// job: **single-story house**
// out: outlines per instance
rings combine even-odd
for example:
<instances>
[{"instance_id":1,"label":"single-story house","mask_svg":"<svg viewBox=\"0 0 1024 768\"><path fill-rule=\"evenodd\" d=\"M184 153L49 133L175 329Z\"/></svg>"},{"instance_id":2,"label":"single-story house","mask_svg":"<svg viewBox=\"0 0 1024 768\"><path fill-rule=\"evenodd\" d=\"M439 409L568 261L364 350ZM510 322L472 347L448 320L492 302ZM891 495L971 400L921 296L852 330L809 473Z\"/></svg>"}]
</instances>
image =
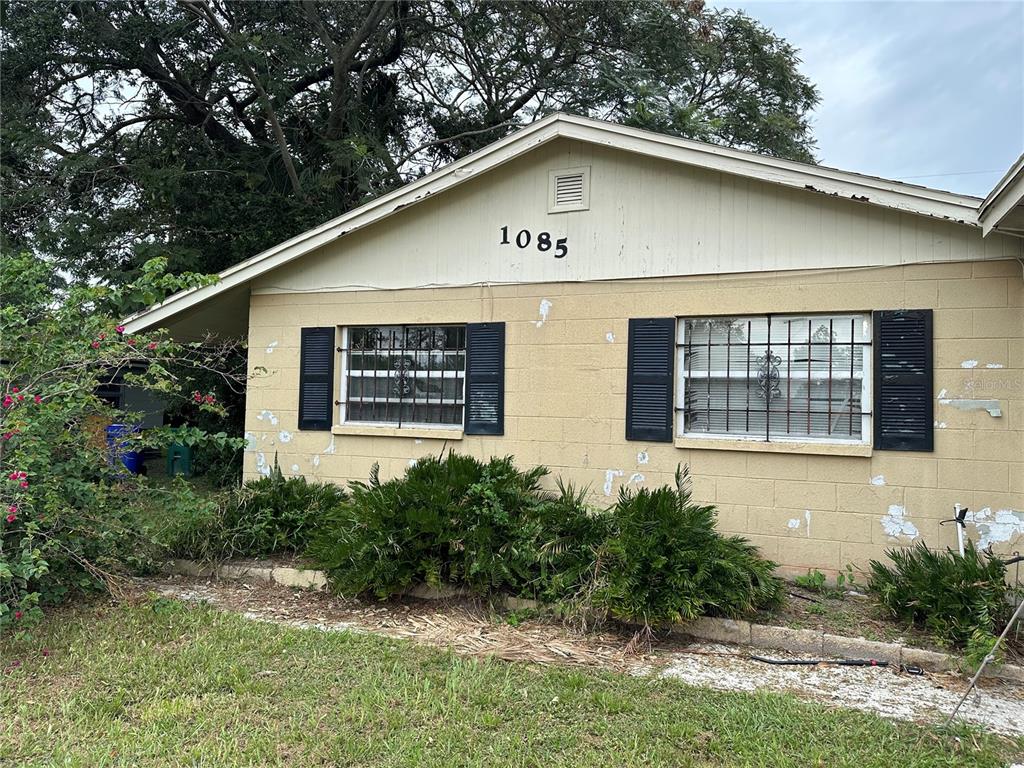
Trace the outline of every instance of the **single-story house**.
<instances>
[{"instance_id":1,"label":"single-story house","mask_svg":"<svg viewBox=\"0 0 1024 768\"><path fill-rule=\"evenodd\" d=\"M420 457L450 449L482 457L513 454L521 465L545 464L555 475L590 488L596 503L611 503L620 489L670 483L678 464L690 465L697 500L717 505L721 530L744 535L789 570L835 570L880 556L887 547L921 541L937 548L955 544L954 507L969 508L967 534L983 546L1011 552L1024 541L1024 163L1016 164L986 200L687 140L559 113L541 120L452 164L225 270L217 284L181 293L127 321L129 331L160 325L183 337L214 333L248 335L251 380L247 393L245 475L268 473L276 457L285 473L341 482L366 478L376 462L383 478L401 473Z\"/></svg>"}]
</instances>

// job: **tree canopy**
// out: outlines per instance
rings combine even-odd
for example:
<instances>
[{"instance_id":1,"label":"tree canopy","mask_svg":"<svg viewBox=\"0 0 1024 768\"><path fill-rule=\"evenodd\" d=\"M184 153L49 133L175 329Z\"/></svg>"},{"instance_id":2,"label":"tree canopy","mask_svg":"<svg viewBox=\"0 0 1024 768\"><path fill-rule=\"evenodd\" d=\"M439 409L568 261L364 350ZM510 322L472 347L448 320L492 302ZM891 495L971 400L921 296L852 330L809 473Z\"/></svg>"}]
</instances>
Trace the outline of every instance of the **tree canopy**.
<instances>
[{"instance_id":1,"label":"tree canopy","mask_svg":"<svg viewBox=\"0 0 1024 768\"><path fill-rule=\"evenodd\" d=\"M171 271L220 270L482 146L545 114L562 110L787 158L814 162L808 112L819 99L791 46L743 13L706 9L700 0L607 2L460 0L291 1L197 0L73 0L45 3L5 0L0 3L2 29L2 232L4 248L26 248L54 260L73 276L117 282L129 279L153 256L168 256Z\"/></svg>"}]
</instances>

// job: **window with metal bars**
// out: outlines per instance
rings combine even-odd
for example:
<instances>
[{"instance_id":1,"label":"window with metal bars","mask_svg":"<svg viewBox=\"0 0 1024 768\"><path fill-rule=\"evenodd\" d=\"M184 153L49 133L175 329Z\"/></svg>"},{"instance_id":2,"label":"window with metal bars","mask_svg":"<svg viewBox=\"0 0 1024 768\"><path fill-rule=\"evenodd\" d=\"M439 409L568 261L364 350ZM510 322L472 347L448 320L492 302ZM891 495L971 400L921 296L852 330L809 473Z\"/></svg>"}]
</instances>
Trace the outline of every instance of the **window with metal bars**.
<instances>
[{"instance_id":1,"label":"window with metal bars","mask_svg":"<svg viewBox=\"0 0 1024 768\"><path fill-rule=\"evenodd\" d=\"M681 435L774 441L808 441L863 443L869 439L871 414L870 369L871 322L868 315L856 314L796 316L766 315L757 316L680 318L677 325L677 423Z\"/></svg>"},{"instance_id":2,"label":"window with metal bars","mask_svg":"<svg viewBox=\"0 0 1024 768\"><path fill-rule=\"evenodd\" d=\"M346 423L375 423L396 426L442 426L463 425L466 358L466 327L462 325L426 326L396 325L346 327L343 332L341 422Z\"/></svg>"}]
</instances>

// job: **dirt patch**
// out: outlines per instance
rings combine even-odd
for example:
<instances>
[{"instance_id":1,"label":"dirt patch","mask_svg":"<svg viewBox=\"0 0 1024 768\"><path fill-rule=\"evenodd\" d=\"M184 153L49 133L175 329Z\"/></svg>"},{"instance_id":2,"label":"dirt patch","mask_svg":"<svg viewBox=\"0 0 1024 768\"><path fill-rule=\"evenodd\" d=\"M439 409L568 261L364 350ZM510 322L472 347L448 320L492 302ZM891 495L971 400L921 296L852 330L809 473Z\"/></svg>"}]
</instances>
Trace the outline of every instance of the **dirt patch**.
<instances>
[{"instance_id":1,"label":"dirt patch","mask_svg":"<svg viewBox=\"0 0 1024 768\"><path fill-rule=\"evenodd\" d=\"M257 620L325 631L355 631L408 639L474 657L489 656L510 661L607 669L637 675L655 675L678 679L696 686L739 691L770 690L788 692L832 706L869 711L889 718L934 723L943 722L966 687L966 680L954 674L907 675L887 668L813 667L780 667L752 661L745 647L685 642L676 636L655 640L652 646L633 653L629 645L634 633L627 627L612 627L600 632L578 633L552 620L513 612L497 613L482 602L465 600L421 601L410 599L371 604L341 599L328 593L293 590L275 585L174 577L164 580L141 580L138 585L167 597L210 604ZM1018 685L987 679L962 707L960 718L1005 735L1024 736L1024 691ZM773 658L793 658L791 654L771 652Z\"/></svg>"}]
</instances>

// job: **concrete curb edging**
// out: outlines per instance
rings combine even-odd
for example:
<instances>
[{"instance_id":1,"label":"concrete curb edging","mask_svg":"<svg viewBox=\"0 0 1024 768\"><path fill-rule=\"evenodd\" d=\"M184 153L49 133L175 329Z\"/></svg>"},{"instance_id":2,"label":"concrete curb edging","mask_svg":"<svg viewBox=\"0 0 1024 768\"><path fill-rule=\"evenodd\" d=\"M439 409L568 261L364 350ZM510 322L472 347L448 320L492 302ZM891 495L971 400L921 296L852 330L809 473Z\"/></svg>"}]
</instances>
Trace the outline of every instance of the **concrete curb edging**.
<instances>
[{"instance_id":1,"label":"concrete curb edging","mask_svg":"<svg viewBox=\"0 0 1024 768\"><path fill-rule=\"evenodd\" d=\"M701 617L686 623L673 626L672 633L702 640L822 656L861 658L883 660L894 666L915 665L930 671L944 672L958 669L958 660L954 655L911 647L898 643L889 643L829 634L822 631L750 623L746 621L711 617ZM196 577L240 580L248 578L300 589L326 590L328 583L327 574L320 570L267 565L259 563L243 564L204 565L190 560L177 559L166 562L164 570L169 573ZM468 596L467 592L460 588L418 585L405 592L409 596L426 600L436 600ZM985 676L1024 683L1024 667L1011 664L1004 664L987 668ZM536 600L506 596L497 601L504 607L513 610L539 609L543 606Z\"/></svg>"}]
</instances>

